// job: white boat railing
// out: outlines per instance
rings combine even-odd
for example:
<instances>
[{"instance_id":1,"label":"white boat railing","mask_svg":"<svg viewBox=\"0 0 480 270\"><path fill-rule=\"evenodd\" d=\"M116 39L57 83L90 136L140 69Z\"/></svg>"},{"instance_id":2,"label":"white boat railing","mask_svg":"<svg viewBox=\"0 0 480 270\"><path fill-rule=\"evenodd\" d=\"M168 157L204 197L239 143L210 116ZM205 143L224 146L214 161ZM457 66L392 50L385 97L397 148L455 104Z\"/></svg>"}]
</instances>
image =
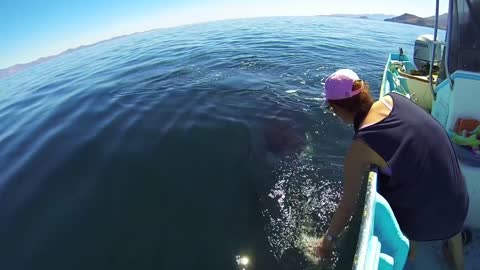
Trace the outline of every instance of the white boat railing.
<instances>
[{"instance_id":1,"label":"white boat railing","mask_svg":"<svg viewBox=\"0 0 480 270\"><path fill-rule=\"evenodd\" d=\"M353 262L352 269L358 270L395 269L403 269L406 262L409 248L409 241L401 231L392 209L386 200L381 195L377 193L377 171L375 167L369 173L367 183L363 210L356 251Z\"/></svg>"},{"instance_id":2,"label":"white boat railing","mask_svg":"<svg viewBox=\"0 0 480 270\"><path fill-rule=\"evenodd\" d=\"M368 175L367 186L366 188L365 201L362 214L362 221L360 227L356 251L353 262L353 266L352 269L357 270L366 270L371 268L367 263L367 258L372 255L369 249L371 240L373 235L373 231L375 210L375 203L377 180L377 170L372 168Z\"/></svg>"}]
</instances>

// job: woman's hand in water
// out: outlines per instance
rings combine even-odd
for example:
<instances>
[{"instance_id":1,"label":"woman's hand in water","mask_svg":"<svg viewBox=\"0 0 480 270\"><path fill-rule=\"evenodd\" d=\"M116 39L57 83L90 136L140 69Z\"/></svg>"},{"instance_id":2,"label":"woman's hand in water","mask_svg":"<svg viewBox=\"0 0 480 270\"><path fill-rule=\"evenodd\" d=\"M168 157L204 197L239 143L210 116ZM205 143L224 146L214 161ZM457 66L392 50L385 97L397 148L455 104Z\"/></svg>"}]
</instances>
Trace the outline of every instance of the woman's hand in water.
<instances>
[{"instance_id":1,"label":"woman's hand in water","mask_svg":"<svg viewBox=\"0 0 480 270\"><path fill-rule=\"evenodd\" d=\"M322 258L329 257L331 254L333 248L333 244L330 240L329 242L325 237L321 237L321 238L317 247L317 256L318 256Z\"/></svg>"}]
</instances>

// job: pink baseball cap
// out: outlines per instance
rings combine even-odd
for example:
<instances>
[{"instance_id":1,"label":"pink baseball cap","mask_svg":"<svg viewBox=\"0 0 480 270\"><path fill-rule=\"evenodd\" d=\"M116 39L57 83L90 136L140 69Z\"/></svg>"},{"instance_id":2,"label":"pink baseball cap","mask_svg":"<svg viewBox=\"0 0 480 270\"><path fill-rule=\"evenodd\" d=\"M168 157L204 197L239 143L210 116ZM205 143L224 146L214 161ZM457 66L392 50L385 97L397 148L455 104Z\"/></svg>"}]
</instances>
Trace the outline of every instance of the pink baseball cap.
<instances>
[{"instance_id":1,"label":"pink baseball cap","mask_svg":"<svg viewBox=\"0 0 480 270\"><path fill-rule=\"evenodd\" d=\"M353 86L355 81L360 80L357 74L353 71L349 69L340 69L335 72L326 79L325 84L325 94L326 100L339 100L349 98L354 96L358 94L362 91L363 87L357 90L353 91Z\"/></svg>"}]
</instances>

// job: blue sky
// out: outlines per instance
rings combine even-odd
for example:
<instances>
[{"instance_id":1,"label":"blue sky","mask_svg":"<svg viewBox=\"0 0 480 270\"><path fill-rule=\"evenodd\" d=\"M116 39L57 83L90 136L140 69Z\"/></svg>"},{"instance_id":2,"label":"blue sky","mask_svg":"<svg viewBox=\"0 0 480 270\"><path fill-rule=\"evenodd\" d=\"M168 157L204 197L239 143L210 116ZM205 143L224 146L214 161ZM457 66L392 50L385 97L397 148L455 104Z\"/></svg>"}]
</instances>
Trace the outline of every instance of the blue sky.
<instances>
[{"instance_id":1,"label":"blue sky","mask_svg":"<svg viewBox=\"0 0 480 270\"><path fill-rule=\"evenodd\" d=\"M399 15L406 12L421 16L430 16L434 14L435 0L404 0L396 2L381 0L235 0L85 0L0 0L0 69L16 64L30 62L40 57L53 55L74 47L81 45L89 44L115 36L158 28L208 21L225 19L267 16L305 16L340 13L356 14L367 13L381 13ZM441 0L441 13L447 12L448 0Z\"/></svg>"}]
</instances>

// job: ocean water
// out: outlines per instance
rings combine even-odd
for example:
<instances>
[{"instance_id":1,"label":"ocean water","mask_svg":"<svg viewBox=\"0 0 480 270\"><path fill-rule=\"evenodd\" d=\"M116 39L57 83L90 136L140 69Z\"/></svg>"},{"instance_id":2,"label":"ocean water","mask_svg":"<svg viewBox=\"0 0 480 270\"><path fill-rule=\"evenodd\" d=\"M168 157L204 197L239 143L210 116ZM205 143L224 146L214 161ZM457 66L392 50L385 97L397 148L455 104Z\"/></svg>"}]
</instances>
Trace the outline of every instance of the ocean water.
<instances>
[{"instance_id":1,"label":"ocean water","mask_svg":"<svg viewBox=\"0 0 480 270\"><path fill-rule=\"evenodd\" d=\"M370 84L373 93L377 96L387 55L401 47L411 55L415 37L433 30L428 28L369 20L320 17L283 17L223 21L150 31L107 42L62 56L0 81L0 269L240 269L236 261L237 256L249 256L248 269L348 269L355 243L354 237L346 237L332 258L320 266L315 265L308 250L308 242L324 233L341 194L343 156L353 135L352 129L321 108L323 80L338 68L352 68Z\"/></svg>"}]
</instances>

